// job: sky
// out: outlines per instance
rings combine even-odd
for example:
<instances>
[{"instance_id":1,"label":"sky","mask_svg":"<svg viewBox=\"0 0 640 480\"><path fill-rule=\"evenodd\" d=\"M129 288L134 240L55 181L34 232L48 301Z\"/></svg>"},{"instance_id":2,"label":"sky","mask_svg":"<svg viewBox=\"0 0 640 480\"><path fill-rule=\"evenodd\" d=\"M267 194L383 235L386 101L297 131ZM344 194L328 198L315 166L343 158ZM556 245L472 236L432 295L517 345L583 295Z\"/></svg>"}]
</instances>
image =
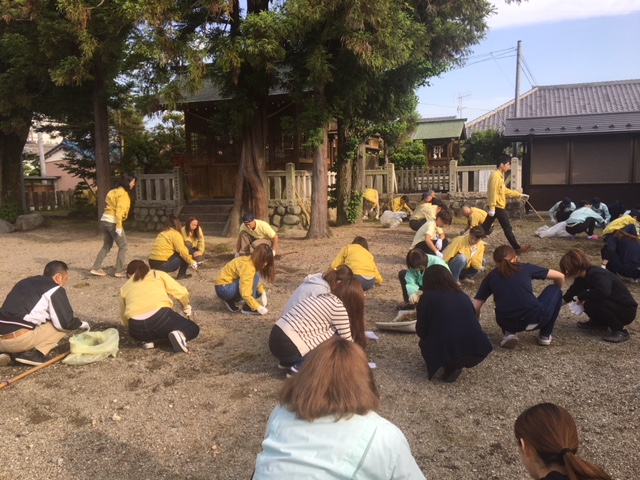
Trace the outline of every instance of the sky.
<instances>
[{"instance_id":1,"label":"sky","mask_svg":"<svg viewBox=\"0 0 640 480\"><path fill-rule=\"evenodd\" d=\"M534 86L636 79L640 79L640 0L528 0L518 4L507 4L502 0L493 0L497 13L489 18L490 31L480 43L473 47L466 66L449 71L429 81L429 86L420 88L417 92L419 99L418 112L423 117L455 116L472 120L515 98L516 53L517 41L522 41L523 70L520 83L520 94L525 93Z\"/></svg>"}]
</instances>

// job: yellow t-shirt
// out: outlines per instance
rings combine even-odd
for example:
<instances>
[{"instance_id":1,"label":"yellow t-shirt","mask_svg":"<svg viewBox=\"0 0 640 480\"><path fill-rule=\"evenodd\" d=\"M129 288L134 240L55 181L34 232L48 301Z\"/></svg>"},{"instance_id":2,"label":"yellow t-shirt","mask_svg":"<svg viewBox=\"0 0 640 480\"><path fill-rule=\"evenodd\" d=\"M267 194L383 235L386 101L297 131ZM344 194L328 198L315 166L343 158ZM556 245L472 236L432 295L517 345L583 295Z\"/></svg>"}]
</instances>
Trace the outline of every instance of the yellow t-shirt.
<instances>
[{"instance_id":1,"label":"yellow t-shirt","mask_svg":"<svg viewBox=\"0 0 640 480\"><path fill-rule=\"evenodd\" d=\"M214 285L229 285L239 279L239 290L242 297L245 302L253 311L257 310L261 306L253 296L253 287L256 270L254 265L250 256L241 256L232 260L225 265L218 276L214 281ZM260 294L266 290L261 282L258 286L257 291Z\"/></svg>"},{"instance_id":2,"label":"yellow t-shirt","mask_svg":"<svg viewBox=\"0 0 640 480\"><path fill-rule=\"evenodd\" d=\"M255 219L256 225L254 230L249 229L243 222L239 230L241 232L246 232L255 239L273 239L276 235L276 233L271 226L267 222L260 220Z\"/></svg>"},{"instance_id":3,"label":"yellow t-shirt","mask_svg":"<svg viewBox=\"0 0 640 480\"><path fill-rule=\"evenodd\" d=\"M358 244L349 244L342 249L336 257L330 267L333 270L341 265L345 265L351 268L353 274L368 277L373 277L378 285L382 283L383 279L375 263L373 255L365 248Z\"/></svg>"},{"instance_id":4,"label":"yellow t-shirt","mask_svg":"<svg viewBox=\"0 0 640 480\"><path fill-rule=\"evenodd\" d=\"M410 220L424 220L422 219L431 220L435 220L437 213L437 206L431 203L420 203L416 208L410 218Z\"/></svg>"},{"instance_id":5,"label":"yellow t-shirt","mask_svg":"<svg viewBox=\"0 0 640 480\"><path fill-rule=\"evenodd\" d=\"M166 262L174 253L178 252L181 258L186 261L191 266L195 261L189 252L185 244L182 234L173 228L166 229L158 234L148 259Z\"/></svg>"}]
</instances>

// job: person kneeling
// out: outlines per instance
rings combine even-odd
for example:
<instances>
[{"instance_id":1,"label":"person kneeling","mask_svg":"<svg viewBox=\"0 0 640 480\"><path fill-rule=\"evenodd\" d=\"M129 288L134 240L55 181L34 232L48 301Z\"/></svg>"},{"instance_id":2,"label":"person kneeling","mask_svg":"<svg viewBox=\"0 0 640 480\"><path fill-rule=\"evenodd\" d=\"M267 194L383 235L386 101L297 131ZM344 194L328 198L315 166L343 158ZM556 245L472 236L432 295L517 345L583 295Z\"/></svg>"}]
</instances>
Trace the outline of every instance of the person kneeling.
<instances>
[{"instance_id":1,"label":"person kneeling","mask_svg":"<svg viewBox=\"0 0 640 480\"><path fill-rule=\"evenodd\" d=\"M183 305L185 315L189 317L192 313L187 289L181 285L166 273L159 270L150 270L146 263L140 260L134 260L128 264L126 271L128 280L120 290L120 309L122 324L128 328L130 336L136 340L143 342L142 347L146 349L155 348L155 342L168 339L175 352L188 352L187 342L193 340L198 336L200 329L196 323L172 310L173 302L169 296L170 294Z\"/></svg>"},{"instance_id":2,"label":"person kneeling","mask_svg":"<svg viewBox=\"0 0 640 480\"><path fill-rule=\"evenodd\" d=\"M482 240L485 236L484 228L477 226L470 229L468 235L459 236L452 240L451 242L443 252L443 260L447 262L456 282L464 281L472 283L474 278L484 267L484 252L485 246Z\"/></svg>"}]
</instances>

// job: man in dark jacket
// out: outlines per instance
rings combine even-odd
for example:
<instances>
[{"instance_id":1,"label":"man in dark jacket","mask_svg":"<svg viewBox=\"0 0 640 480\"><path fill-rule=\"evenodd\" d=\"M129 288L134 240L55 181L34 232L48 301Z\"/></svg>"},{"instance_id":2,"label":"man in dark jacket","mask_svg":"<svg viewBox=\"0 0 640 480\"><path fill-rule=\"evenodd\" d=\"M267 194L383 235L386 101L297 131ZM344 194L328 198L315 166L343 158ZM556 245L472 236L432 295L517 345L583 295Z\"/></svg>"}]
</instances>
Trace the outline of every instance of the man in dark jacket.
<instances>
[{"instance_id":1,"label":"man in dark jacket","mask_svg":"<svg viewBox=\"0 0 640 480\"><path fill-rule=\"evenodd\" d=\"M0 310L0 362L5 364L8 362L7 353L11 353L16 362L29 365L40 365L46 361L45 357L69 331L78 329L89 330L89 325L75 317L66 293L63 287L68 280L69 274L67 265L61 261L51 261L45 267L43 275L26 278L18 282L7 296Z\"/></svg>"}]
</instances>

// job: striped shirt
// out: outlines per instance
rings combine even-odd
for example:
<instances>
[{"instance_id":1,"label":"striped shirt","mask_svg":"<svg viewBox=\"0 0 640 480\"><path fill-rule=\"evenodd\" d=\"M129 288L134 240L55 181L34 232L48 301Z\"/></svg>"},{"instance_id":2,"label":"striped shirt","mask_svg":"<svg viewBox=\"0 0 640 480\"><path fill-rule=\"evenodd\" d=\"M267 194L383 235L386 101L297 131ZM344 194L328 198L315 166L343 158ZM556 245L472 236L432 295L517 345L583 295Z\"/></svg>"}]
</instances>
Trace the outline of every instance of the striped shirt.
<instances>
[{"instance_id":1,"label":"striped shirt","mask_svg":"<svg viewBox=\"0 0 640 480\"><path fill-rule=\"evenodd\" d=\"M304 299L297 304L287 313L280 318L276 323L296 346L303 356L323 342L336 334L343 338L352 341L348 314L340 299L330 293Z\"/></svg>"}]
</instances>

